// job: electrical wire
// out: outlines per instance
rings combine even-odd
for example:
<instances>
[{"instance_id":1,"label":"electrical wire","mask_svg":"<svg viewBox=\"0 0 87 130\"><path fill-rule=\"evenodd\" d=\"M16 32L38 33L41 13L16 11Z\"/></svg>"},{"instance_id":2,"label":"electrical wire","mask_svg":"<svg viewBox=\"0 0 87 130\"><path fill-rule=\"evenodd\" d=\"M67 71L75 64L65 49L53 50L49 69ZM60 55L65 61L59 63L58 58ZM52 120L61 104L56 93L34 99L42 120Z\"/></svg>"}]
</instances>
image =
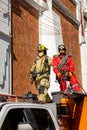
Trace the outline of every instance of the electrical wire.
<instances>
[{"instance_id":1,"label":"electrical wire","mask_svg":"<svg viewBox=\"0 0 87 130\"><path fill-rule=\"evenodd\" d=\"M61 31L56 29L56 26L54 29L53 26L48 24L42 23L39 24L42 25L43 29L44 29L51 32L51 34L62 35L62 33L64 31L62 30L61 29L62 32L60 32ZM46 15L44 15L43 19L45 19L45 20L50 22L56 25L58 25L59 28L60 26L60 30L61 28L61 25L59 23L54 20L53 22L53 19L52 19ZM72 35L76 33L74 32L70 31L72 32L66 32L66 36L68 34L72 34ZM7 4L1 1L1 2L7 6L9 6ZM42 29L41 27L40 29ZM53 12L52 11L52 13L53 13ZM1 21L2 21L2 20L1 19ZM79 30L79 32L80 32L80 31ZM86 32L86 31L85 30L85 32ZM46 35L46 34L45 33L45 35Z\"/></svg>"}]
</instances>

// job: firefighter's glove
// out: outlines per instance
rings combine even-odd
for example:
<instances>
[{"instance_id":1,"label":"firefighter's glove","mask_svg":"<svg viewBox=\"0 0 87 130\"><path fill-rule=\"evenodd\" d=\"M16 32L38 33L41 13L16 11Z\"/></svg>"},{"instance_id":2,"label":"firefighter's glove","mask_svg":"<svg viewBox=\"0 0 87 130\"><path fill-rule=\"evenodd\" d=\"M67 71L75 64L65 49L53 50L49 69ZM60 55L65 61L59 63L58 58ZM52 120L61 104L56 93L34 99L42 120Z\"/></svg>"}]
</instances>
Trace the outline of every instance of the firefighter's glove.
<instances>
[{"instance_id":1,"label":"firefighter's glove","mask_svg":"<svg viewBox=\"0 0 87 130\"><path fill-rule=\"evenodd\" d=\"M68 77L72 77L72 75L73 75L70 71L68 75L70 76Z\"/></svg>"},{"instance_id":2,"label":"firefighter's glove","mask_svg":"<svg viewBox=\"0 0 87 130\"><path fill-rule=\"evenodd\" d=\"M61 75L60 71L57 75L57 76L59 79Z\"/></svg>"}]
</instances>

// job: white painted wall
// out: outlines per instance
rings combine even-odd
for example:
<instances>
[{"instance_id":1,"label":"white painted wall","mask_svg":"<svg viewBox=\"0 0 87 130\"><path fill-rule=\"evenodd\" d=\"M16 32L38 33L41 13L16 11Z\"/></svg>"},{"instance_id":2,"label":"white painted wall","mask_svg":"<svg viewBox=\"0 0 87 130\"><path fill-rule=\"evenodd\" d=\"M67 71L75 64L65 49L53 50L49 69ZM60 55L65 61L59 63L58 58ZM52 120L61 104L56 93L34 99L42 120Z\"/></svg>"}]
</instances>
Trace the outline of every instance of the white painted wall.
<instances>
[{"instance_id":1,"label":"white painted wall","mask_svg":"<svg viewBox=\"0 0 87 130\"><path fill-rule=\"evenodd\" d=\"M87 68L86 70L87 66L87 21L86 23L84 22L83 11L87 9L87 4L86 0L80 0L78 1L77 2L77 19L80 21L81 19L81 14L82 12L82 19L83 23L82 23L84 27L84 36L82 36L81 29L81 23L80 23L79 32L79 42L80 46L81 58L81 63L82 69L81 67L82 71L82 85L83 89L87 92ZM80 4L81 2L82 11L81 13L80 10Z\"/></svg>"},{"instance_id":2,"label":"white painted wall","mask_svg":"<svg viewBox=\"0 0 87 130\"><path fill-rule=\"evenodd\" d=\"M63 43L62 39L62 35L61 24L60 17L53 11L52 10L52 0L49 0L47 4L48 4L48 8L49 8L48 10L40 13L39 24L39 43L41 43L45 45L48 49L48 53L47 51L48 57L49 55L52 59L54 54L58 54L58 49L57 49L59 44ZM50 83L49 94L51 97L51 92L59 91L59 84L55 82L55 75L51 67L51 74Z\"/></svg>"},{"instance_id":3,"label":"white painted wall","mask_svg":"<svg viewBox=\"0 0 87 130\"><path fill-rule=\"evenodd\" d=\"M11 93L11 79L10 81L11 77L11 35L10 37L11 31L11 18L10 20L11 11L10 0L1 0L0 3L0 93Z\"/></svg>"},{"instance_id":4,"label":"white painted wall","mask_svg":"<svg viewBox=\"0 0 87 130\"><path fill-rule=\"evenodd\" d=\"M86 23L83 19L84 25L84 33L85 35L84 36L85 44L83 44L81 45L81 49L82 63L82 75L83 83L83 87L87 93L87 21ZM84 0L83 3L83 11L86 10L87 12L87 4L86 0Z\"/></svg>"}]
</instances>

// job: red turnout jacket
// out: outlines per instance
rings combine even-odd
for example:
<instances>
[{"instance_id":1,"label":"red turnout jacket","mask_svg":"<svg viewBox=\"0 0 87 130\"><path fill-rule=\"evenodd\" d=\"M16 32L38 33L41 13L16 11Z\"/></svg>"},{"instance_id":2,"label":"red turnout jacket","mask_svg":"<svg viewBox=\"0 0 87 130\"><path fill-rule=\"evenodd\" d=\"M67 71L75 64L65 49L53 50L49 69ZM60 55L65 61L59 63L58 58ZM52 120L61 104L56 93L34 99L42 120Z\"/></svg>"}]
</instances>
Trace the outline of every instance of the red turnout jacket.
<instances>
[{"instance_id":1,"label":"red turnout jacket","mask_svg":"<svg viewBox=\"0 0 87 130\"><path fill-rule=\"evenodd\" d=\"M59 71L57 67L60 63L61 61L65 56L66 55L54 55L52 63L53 69L53 70L57 76L57 73L58 75ZM68 70L68 71L73 73L75 69L75 67L71 56L69 54L66 64L62 66L61 70L63 71L64 70Z\"/></svg>"}]
</instances>

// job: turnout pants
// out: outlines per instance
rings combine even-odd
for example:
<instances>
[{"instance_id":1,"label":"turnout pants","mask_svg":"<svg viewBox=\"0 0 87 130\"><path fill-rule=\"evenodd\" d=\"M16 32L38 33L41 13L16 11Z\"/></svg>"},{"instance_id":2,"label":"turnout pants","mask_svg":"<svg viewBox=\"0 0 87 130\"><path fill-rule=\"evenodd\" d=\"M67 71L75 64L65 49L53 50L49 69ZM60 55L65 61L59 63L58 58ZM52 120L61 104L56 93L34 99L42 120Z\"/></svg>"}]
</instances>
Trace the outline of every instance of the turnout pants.
<instances>
[{"instance_id":1,"label":"turnout pants","mask_svg":"<svg viewBox=\"0 0 87 130\"><path fill-rule=\"evenodd\" d=\"M35 82L36 89L38 90L38 101L45 102L43 103L50 102L50 97L48 95L48 89L50 85L50 83L48 79L47 78L44 78L40 79L36 81Z\"/></svg>"}]
</instances>

